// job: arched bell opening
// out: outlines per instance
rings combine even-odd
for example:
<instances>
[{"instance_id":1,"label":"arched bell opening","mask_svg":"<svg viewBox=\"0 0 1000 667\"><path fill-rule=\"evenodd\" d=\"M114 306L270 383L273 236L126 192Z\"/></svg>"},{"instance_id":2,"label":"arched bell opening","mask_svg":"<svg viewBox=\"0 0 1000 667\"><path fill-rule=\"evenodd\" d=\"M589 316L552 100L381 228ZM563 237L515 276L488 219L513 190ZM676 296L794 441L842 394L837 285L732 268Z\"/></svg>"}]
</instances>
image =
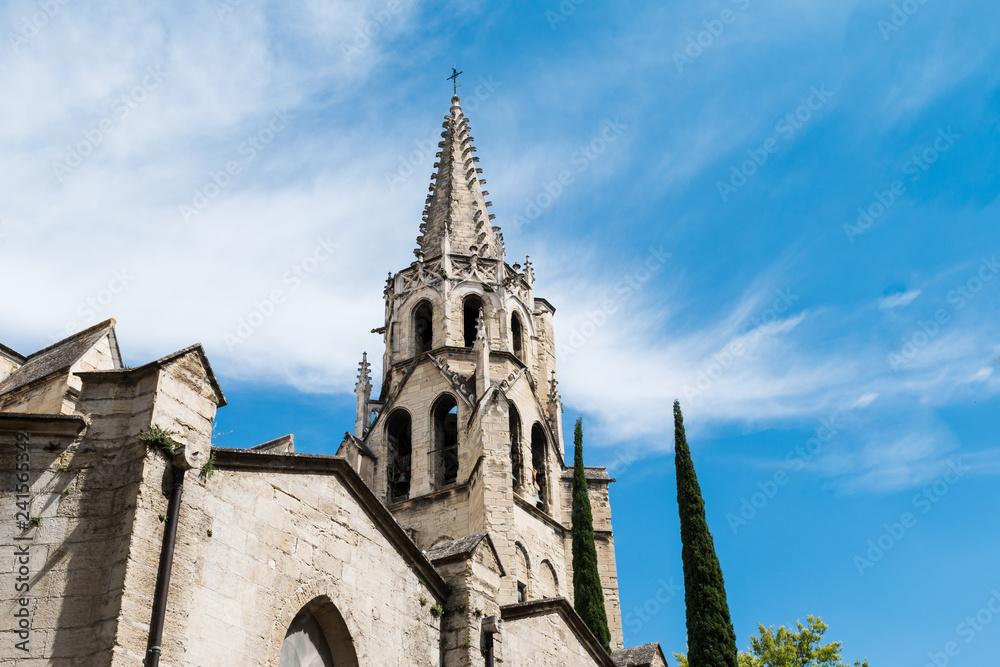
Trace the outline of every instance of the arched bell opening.
<instances>
[{"instance_id":1,"label":"arched bell opening","mask_svg":"<svg viewBox=\"0 0 1000 667\"><path fill-rule=\"evenodd\" d=\"M532 471L530 480L532 496L537 508L546 511L548 506L548 490L546 470L547 456L547 440L542 426L537 422L532 426L531 437Z\"/></svg>"},{"instance_id":2,"label":"arched bell opening","mask_svg":"<svg viewBox=\"0 0 1000 667\"><path fill-rule=\"evenodd\" d=\"M466 297L463 302L463 320L464 346L470 348L474 346L477 333L477 324L480 311L485 313L482 299L477 295L472 294Z\"/></svg>"},{"instance_id":3,"label":"arched bell opening","mask_svg":"<svg viewBox=\"0 0 1000 667\"><path fill-rule=\"evenodd\" d=\"M433 446L436 462L436 476L438 485L443 486L456 482L459 468L457 403L455 397L449 394L445 394L437 399L432 410L434 429L434 441Z\"/></svg>"},{"instance_id":4,"label":"arched bell opening","mask_svg":"<svg viewBox=\"0 0 1000 667\"><path fill-rule=\"evenodd\" d=\"M393 502L404 499L409 496L412 471L412 456L411 423L410 415L404 410L395 410L387 422L386 428L388 468L387 473L388 502Z\"/></svg>"}]
</instances>

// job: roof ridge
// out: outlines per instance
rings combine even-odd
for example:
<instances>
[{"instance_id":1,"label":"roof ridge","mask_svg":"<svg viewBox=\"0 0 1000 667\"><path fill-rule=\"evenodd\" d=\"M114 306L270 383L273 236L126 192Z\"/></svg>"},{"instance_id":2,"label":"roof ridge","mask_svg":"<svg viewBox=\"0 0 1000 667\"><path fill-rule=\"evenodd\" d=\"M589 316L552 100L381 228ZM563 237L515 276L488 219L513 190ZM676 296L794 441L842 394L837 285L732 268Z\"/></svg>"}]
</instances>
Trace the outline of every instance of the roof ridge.
<instances>
[{"instance_id":1,"label":"roof ridge","mask_svg":"<svg viewBox=\"0 0 1000 667\"><path fill-rule=\"evenodd\" d=\"M75 339L78 339L94 332L99 329L112 328L116 325L116 321L113 317L78 332L37 351L25 357L27 362L41 355L59 347Z\"/></svg>"}]
</instances>

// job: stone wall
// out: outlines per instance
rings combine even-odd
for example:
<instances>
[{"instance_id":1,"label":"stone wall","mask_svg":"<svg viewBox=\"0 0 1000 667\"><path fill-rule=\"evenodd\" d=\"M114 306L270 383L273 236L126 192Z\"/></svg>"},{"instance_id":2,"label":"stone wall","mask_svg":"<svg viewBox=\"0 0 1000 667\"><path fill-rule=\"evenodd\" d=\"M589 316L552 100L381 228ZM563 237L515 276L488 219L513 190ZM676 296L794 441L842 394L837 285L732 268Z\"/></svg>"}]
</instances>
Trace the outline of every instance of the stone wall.
<instances>
[{"instance_id":1,"label":"stone wall","mask_svg":"<svg viewBox=\"0 0 1000 667\"><path fill-rule=\"evenodd\" d=\"M163 664L275 664L287 626L298 611L313 599L327 597L344 618L361 665L438 665L440 622L431 615L429 608L439 600L427 586L428 574L416 570L357 497L358 479L354 489L343 482L348 468L306 472L294 469L300 460L311 464L325 456L241 454L261 460L259 470L227 469L221 453L219 467L209 480L190 472L181 512L163 649ZM142 530L156 529L160 470L148 468L138 512ZM136 653L146 649L138 636L122 647L129 653L115 664L140 665ZM133 554L134 569L155 568L157 552L138 551ZM151 582L137 577L134 583L144 597L152 594Z\"/></svg>"},{"instance_id":2,"label":"stone wall","mask_svg":"<svg viewBox=\"0 0 1000 667\"><path fill-rule=\"evenodd\" d=\"M593 667L598 666L613 667L614 663L590 634L587 641L582 636L586 631L582 621L569 607L564 599L555 599L508 606L503 608L504 626L503 635L504 667Z\"/></svg>"}]
</instances>

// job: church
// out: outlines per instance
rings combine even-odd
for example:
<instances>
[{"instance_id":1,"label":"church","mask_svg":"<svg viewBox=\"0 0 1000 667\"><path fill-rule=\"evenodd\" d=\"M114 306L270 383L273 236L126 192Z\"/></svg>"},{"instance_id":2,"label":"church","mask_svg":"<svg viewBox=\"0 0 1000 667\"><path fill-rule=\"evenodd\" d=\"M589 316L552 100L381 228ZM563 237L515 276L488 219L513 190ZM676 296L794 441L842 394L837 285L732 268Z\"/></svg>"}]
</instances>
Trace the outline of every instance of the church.
<instances>
[{"instance_id":1,"label":"church","mask_svg":"<svg viewBox=\"0 0 1000 667\"><path fill-rule=\"evenodd\" d=\"M607 473L602 467L587 468L598 558L611 636L610 656L574 610L571 541L571 485L556 368L553 305L535 293L531 260L509 263L501 229L494 224L470 127L456 95L444 122L413 261L386 280L381 389L375 396L367 354L358 366L356 420L334 455L297 454L292 434L246 449L217 448L212 442L213 419L227 401L200 344L137 367L123 366L112 319L27 356L0 344L0 451L4 508L0 645L0 665L241 665L367 667L656 667L668 664L658 643L624 648Z\"/></svg>"}]
</instances>

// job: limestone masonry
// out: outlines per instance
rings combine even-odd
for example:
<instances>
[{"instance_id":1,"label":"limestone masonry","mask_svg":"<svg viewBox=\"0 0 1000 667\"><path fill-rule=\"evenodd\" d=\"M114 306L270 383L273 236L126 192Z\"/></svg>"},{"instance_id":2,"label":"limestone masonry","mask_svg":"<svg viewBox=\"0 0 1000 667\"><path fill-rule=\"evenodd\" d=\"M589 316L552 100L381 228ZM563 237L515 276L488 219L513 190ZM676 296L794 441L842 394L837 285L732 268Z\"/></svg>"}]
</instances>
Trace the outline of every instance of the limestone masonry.
<instances>
[{"instance_id":1,"label":"limestone masonry","mask_svg":"<svg viewBox=\"0 0 1000 667\"><path fill-rule=\"evenodd\" d=\"M493 666L666 666L658 643L624 649L608 485L612 481L602 467L587 470L613 653L609 657L574 610L570 527L572 470L566 467L551 304L535 295L532 262L508 264L501 229L493 225L468 122L455 96L443 130L413 262L386 281L382 391L374 397L367 355L358 368L356 421L334 456L297 454L291 435L246 450L212 447L212 421L226 401L203 349L198 344L137 368L124 368L112 319L26 357L0 344L0 488L5 519L0 530L0 665L68 665ZM153 426L173 434L165 447L151 446L138 437Z\"/></svg>"}]
</instances>

